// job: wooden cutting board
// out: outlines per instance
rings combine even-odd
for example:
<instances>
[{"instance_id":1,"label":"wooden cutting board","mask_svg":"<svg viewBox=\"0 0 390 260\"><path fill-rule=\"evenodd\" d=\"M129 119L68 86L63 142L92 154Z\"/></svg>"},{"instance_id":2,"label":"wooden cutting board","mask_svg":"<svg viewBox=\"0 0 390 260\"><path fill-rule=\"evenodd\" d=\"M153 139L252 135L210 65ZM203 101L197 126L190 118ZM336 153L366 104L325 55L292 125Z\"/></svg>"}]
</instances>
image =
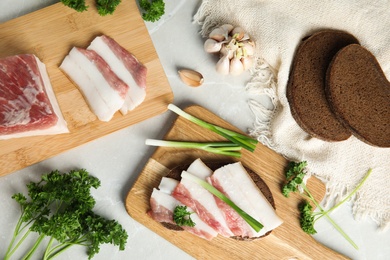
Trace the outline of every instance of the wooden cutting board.
<instances>
[{"instance_id":1,"label":"wooden cutting board","mask_svg":"<svg viewBox=\"0 0 390 260\"><path fill-rule=\"evenodd\" d=\"M79 13L59 3L7 22L0 25L0 57L28 53L34 54L45 64L59 104L71 133L52 136L30 137L6 140L0 140L0 176L5 175L33 164L85 143L164 112L173 99L173 94L148 32L142 19L135 1L122 1L113 15L103 17L99 16L92 0L86 0L87 4L90 6L88 11ZM86 47L97 36L103 34L108 35L133 54L148 68L147 81L147 95L145 100L139 107L123 116L118 112L110 122L100 122L90 110L78 89L58 68L64 58L73 46Z\"/></svg>"},{"instance_id":2,"label":"wooden cutting board","mask_svg":"<svg viewBox=\"0 0 390 260\"><path fill-rule=\"evenodd\" d=\"M327 259L348 259L319 243L300 229L298 217L299 213L297 206L301 200L299 195L293 194L287 199L281 194L281 186L285 179L284 170L288 163L286 159L263 145L258 144L254 153L243 150L241 159L235 159L191 149L185 149L158 147L143 169L134 185L127 195L125 206L130 216L159 235L197 259ZM277 214L283 219L284 223L265 238L251 242L235 240L219 236L211 241L207 241L186 232L179 232L166 229L147 215L149 208L149 199L153 188L157 187L162 177L166 175L170 169L178 165L191 163L195 158L200 158L204 161L224 161L228 159L232 161L239 161L259 174L269 187L275 200ZM178 117L169 131L164 138L165 140L210 141L222 141L225 140L214 133L204 129L181 117ZM235 131L240 131L202 107L192 106L184 110L191 114L206 121ZM318 201L323 198L325 191L324 184L314 177L309 179L308 186Z\"/></svg>"}]
</instances>

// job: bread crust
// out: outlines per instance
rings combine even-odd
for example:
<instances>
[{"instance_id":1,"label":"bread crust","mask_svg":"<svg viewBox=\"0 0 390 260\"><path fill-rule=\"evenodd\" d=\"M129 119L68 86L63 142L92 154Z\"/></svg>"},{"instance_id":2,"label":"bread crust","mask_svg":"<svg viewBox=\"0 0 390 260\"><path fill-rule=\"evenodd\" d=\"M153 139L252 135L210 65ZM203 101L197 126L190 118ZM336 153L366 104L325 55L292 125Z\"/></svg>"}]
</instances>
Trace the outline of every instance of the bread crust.
<instances>
[{"instance_id":1,"label":"bread crust","mask_svg":"<svg viewBox=\"0 0 390 260\"><path fill-rule=\"evenodd\" d=\"M390 84L382 70L377 60L373 54L365 48L357 44L353 44L345 47L338 52L334 57L328 69L327 74L326 95L333 111L341 122L359 139L364 142L371 145L381 147L390 147Z\"/></svg>"},{"instance_id":2,"label":"bread crust","mask_svg":"<svg viewBox=\"0 0 390 260\"><path fill-rule=\"evenodd\" d=\"M334 55L343 47L353 43L358 43L358 40L352 35L346 32L335 30L322 30L304 38L298 47L291 68L286 92L292 116L300 127L306 132L312 136L325 141L342 141L348 139L351 135L350 130L343 125L333 113L326 98L325 91L325 81L327 69Z\"/></svg>"},{"instance_id":3,"label":"bread crust","mask_svg":"<svg viewBox=\"0 0 390 260\"><path fill-rule=\"evenodd\" d=\"M276 209L274 199L271 191L267 185L261 177L256 173L248 167L244 166L244 167L256 185L270 203L274 209ZM180 165L175 167L170 170L166 177L174 179L180 181L182 171L188 169L190 164L186 164L184 165ZM205 163L210 169L215 170L219 168L233 162L207 162L207 161L203 163ZM273 231L270 231L263 235L264 236L248 238L248 237L232 236L231 238L236 240L245 241L250 241L264 237L269 235ZM171 223L161 222L162 225L166 228L177 231L184 231L180 226L175 225Z\"/></svg>"}]
</instances>

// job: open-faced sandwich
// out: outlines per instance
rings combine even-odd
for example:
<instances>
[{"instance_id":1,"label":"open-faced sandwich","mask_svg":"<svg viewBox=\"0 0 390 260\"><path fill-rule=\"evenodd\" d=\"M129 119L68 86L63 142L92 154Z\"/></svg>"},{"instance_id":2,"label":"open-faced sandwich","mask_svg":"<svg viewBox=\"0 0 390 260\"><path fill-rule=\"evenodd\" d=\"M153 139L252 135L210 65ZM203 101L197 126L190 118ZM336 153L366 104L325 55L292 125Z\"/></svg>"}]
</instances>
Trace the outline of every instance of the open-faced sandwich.
<instances>
[{"instance_id":1,"label":"open-faced sandwich","mask_svg":"<svg viewBox=\"0 0 390 260\"><path fill-rule=\"evenodd\" d=\"M229 237L239 240L251 240L268 235L273 230L284 222L278 217L275 211L275 204L270 190L264 181L256 173L244 166L239 162L225 164L221 163L204 163L201 159L197 159L189 165L183 165L172 169L167 176L162 178L158 188L154 188L150 200L150 209L148 213L153 219L161 223L166 228L180 231L184 230L203 238L210 240L219 234L225 237ZM215 191L220 193L231 202L226 202L224 198L215 195Z\"/></svg>"}]
</instances>

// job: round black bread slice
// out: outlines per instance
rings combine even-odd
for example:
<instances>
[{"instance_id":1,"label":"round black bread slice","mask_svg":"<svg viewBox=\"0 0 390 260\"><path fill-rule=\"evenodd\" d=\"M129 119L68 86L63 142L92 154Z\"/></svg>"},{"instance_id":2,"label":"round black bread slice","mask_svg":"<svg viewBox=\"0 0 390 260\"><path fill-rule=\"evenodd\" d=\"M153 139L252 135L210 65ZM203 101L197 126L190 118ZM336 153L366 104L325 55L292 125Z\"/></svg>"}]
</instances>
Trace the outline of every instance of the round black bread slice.
<instances>
[{"instance_id":1,"label":"round black bread slice","mask_svg":"<svg viewBox=\"0 0 390 260\"><path fill-rule=\"evenodd\" d=\"M269 188L262 178L252 170L244 166L244 167L254 182L272 206L275 210L276 209L274 200L271 192ZM166 177L172 178L180 181L182 171L188 169L189 165L183 165L177 166L170 170L170 171ZM219 168L233 162L204 162L208 167L214 171ZM269 235L273 231L270 231L262 236L258 237L251 237L253 238L235 236L231 237L232 239L249 241L261 238ZM163 226L169 229L179 231L184 231L180 226L175 225L171 223L161 222Z\"/></svg>"},{"instance_id":2,"label":"round black bread slice","mask_svg":"<svg viewBox=\"0 0 390 260\"><path fill-rule=\"evenodd\" d=\"M358 43L358 40L350 34L342 31L332 30L322 30L302 40L298 48L294 57L287 87L287 96L293 118L303 130L312 136L327 141L342 141L347 139L351 136L351 132L341 123L338 120L330 108L325 95L325 82L327 69L334 55L341 49L349 44Z\"/></svg>"},{"instance_id":3,"label":"round black bread slice","mask_svg":"<svg viewBox=\"0 0 390 260\"><path fill-rule=\"evenodd\" d=\"M381 147L390 147L390 84L383 72L378 62L373 54L361 45L353 44L346 47L339 51L330 64L327 75L326 95L331 106L334 112L344 124L347 127L351 130L354 136L371 145Z\"/></svg>"}]
</instances>

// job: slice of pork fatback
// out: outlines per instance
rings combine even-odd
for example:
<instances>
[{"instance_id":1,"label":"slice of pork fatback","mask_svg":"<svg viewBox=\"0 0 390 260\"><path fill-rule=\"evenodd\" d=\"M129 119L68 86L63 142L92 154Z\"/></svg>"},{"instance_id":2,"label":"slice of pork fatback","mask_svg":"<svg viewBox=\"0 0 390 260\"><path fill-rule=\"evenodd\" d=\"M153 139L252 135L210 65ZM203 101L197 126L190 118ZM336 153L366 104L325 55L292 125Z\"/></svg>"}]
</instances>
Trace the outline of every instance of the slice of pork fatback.
<instances>
[{"instance_id":1,"label":"slice of pork fatback","mask_svg":"<svg viewBox=\"0 0 390 260\"><path fill-rule=\"evenodd\" d=\"M262 224L264 227L259 232L253 231L253 236L256 237L261 236L281 225L283 221L278 217L273 207L272 206L258 188L249 175L241 163L237 162L223 166L215 171L214 172L210 179L213 185L228 197L239 207Z\"/></svg>"},{"instance_id":2,"label":"slice of pork fatback","mask_svg":"<svg viewBox=\"0 0 390 260\"><path fill-rule=\"evenodd\" d=\"M180 182L176 187L172 194L174 198L175 198L188 207L194 210L205 223L206 223L220 234L225 237L229 237L234 235L228 226L225 219L223 214L217 205L213 195L208 191L198 184L192 181L182 178ZM194 175L206 181L207 178L212 174L212 170L207 167L204 163L197 159L188 169Z\"/></svg>"},{"instance_id":3,"label":"slice of pork fatback","mask_svg":"<svg viewBox=\"0 0 390 260\"><path fill-rule=\"evenodd\" d=\"M173 212L176 206L183 206L177 199L173 198L171 194L179 182L176 180L169 178L163 177L161 181L158 189L154 188L150 200L151 209L148 213L155 221L169 223L176 225L176 224L173 220ZM193 234L205 239L210 240L218 235L216 231L203 222L195 212L191 213L191 218L195 224L195 227L182 226L183 229ZM190 213L191 209L187 208Z\"/></svg>"},{"instance_id":4,"label":"slice of pork fatback","mask_svg":"<svg viewBox=\"0 0 390 260\"><path fill-rule=\"evenodd\" d=\"M245 220L232 208L220 199L215 196L213 196L218 207L220 209L228 227L235 236L247 237L251 237L253 234L252 230ZM213 171L199 158L191 164L186 171L204 180L208 180L212 175Z\"/></svg>"},{"instance_id":5,"label":"slice of pork fatback","mask_svg":"<svg viewBox=\"0 0 390 260\"><path fill-rule=\"evenodd\" d=\"M41 135L49 135L69 132L67 125L63 117L46 70L46 66L34 55L30 54L21 54L0 59L0 139L5 139L28 136Z\"/></svg>"},{"instance_id":6,"label":"slice of pork fatback","mask_svg":"<svg viewBox=\"0 0 390 260\"><path fill-rule=\"evenodd\" d=\"M102 121L109 121L118 110L122 107L129 88L121 79L117 77L108 64L94 51L73 47L69 54L65 58L60 67L78 86L94 114Z\"/></svg>"},{"instance_id":7,"label":"slice of pork fatback","mask_svg":"<svg viewBox=\"0 0 390 260\"><path fill-rule=\"evenodd\" d=\"M114 40L106 35L102 35L95 38L91 43L87 49L95 50L110 66L120 79L124 81L130 88L125 100L124 106L122 107L121 112L125 115L128 111L132 110L143 102L146 96L146 81L147 69L144 65L140 63L136 57L121 46Z\"/></svg>"}]
</instances>

